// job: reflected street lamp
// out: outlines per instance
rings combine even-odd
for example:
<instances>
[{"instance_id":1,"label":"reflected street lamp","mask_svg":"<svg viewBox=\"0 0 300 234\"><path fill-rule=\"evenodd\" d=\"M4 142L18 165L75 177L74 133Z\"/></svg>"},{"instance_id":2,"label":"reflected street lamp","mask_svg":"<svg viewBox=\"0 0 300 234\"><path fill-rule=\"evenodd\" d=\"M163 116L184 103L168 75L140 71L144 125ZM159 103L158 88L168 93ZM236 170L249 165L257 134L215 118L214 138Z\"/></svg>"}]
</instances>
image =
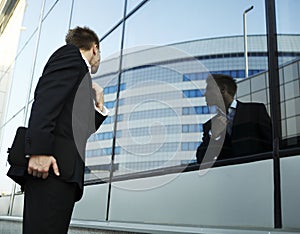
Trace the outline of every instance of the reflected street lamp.
<instances>
[{"instance_id":1,"label":"reflected street lamp","mask_svg":"<svg viewBox=\"0 0 300 234\"><path fill-rule=\"evenodd\" d=\"M251 6L251 7L245 10L243 14L243 25L244 41L244 49L245 65L245 78L249 77L248 76L248 55L247 40L246 23L246 14L254 8L254 6Z\"/></svg>"}]
</instances>

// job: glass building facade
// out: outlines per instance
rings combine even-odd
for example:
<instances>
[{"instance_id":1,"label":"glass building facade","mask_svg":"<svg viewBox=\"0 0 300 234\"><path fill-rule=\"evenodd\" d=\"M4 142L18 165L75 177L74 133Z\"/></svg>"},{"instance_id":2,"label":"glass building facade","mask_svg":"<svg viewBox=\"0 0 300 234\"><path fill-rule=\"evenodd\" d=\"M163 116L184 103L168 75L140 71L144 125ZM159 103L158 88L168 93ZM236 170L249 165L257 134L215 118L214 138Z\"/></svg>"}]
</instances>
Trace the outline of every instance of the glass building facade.
<instances>
[{"instance_id":1,"label":"glass building facade","mask_svg":"<svg viewBox=\"0 0 300 234\"><path fill-rule=\"evenodd\" d=\"M195 153L201 141L203 131L202 126L215 112L206 105L204 96L207 76L211 73L216 74L225 74L230 75L238 81L238 99L265 103L269 110L270 106L268 97L266 73L268 69L268 61L265 35L248 36L249 47L249 78L245 78L244 49L243 36L204 39L178 43L158 47L142 48L133 52L123 51L124 63L120 83L120 91L118 103L118 112L117 129L114 133L114 121L109 118L99 132L89 140L87 148L87 167L89 167L87 178L100 178L105 175L105 171L91 169L94 168L111 168L102 164L110 164L111 156L111 141L115 133L116 139L114 161L114 175L118 175L191 163L195 161ZM115 97L118 90L116 85L118 76L113 74L113 70L109 70L116 58L112 58L101 62L105 69L99 71L93 79L104 87L104 92L106 96L106 105L115 113L116 104ZM300 47L291 48L292 45L300 45L300 35L278 35L278 41L283 44L279 53L279 64L283 66L290 61L298 60L300 53ZM247 92L244 87L248 88Z\"/></svg>"},{"instance_id":2,"label":"glass building facade","mask_svg":"<svg viewBox=\"0 0 300 234\"><path fill-rule=\"evenodd\" d=\"M261 0L242 1L238 0L225 1L217 0L202 1L188 0L76 0L69 1L51 0L35 1L31 0L19 0L7 5L6 9L16 6L17 24L10 24L1 12L1 18L5 24L1 29L0 62L0 137L1 152L0 169L0 193L10 194L12 183L5 175L9 165L6 162L6 150L10 146L17 126L27 125L35 87L49 56L59 47L65 44L64 39L68 29L78 26L88 26L99 35L102 61L98 73L92 76L93 80L104 88L105 105L111 112L99 130L89 138L86 150L86 162L85 179L86 185L108 184L107 192L106 213L100 220L110 220L110 211L113 216L113 204L110 210L111 186L115 181L172 173L175 169L177 173L194 170L196 150L201 142L203 130L203 124L215 114L215 109L207 107L204 96L207 76L211 73L228 74L235 78L238 84L237 99L243 101L264 103L272 119L275 131L273 152L269 152L268 159L275 159L270 164L275 174L279 172L277 161L285 161L287 155L294 160L299 155L300 137L300 34L298 12L294 9L300 9L300 2L296 0L275 0L276 34L272 34L270 26L274 19L266 6L273 1ZM247 13L247 22L243 23L243 13L251 4L255 7ZM230 165L242 165L244 160L226 162L224 167ZM277 220L260 226L275 226L281 222ZM272 45L277 47L273 57L276 61L270 59L270 54L274 49ZM248 69L246 73L245 54L248 58ZM245 38L249 47L245 53ZM253 157L252 161L260 161L259 157ZM187 221L188 225L199 225L196 223ZM284 175L284 162L280 166ZM289 227L300 227L289 223ZM0 10L5 7L1 1Z\"/></svg>"}]
</instances>

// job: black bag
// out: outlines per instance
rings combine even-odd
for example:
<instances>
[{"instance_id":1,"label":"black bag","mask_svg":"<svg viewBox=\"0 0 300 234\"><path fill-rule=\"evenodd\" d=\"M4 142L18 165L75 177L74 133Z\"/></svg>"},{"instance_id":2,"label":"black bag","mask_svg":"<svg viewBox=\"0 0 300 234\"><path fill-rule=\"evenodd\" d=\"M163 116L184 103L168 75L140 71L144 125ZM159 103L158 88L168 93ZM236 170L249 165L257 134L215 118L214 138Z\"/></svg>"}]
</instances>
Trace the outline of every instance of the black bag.
<instances>
[{"instance_id":1,"label":"black bag","mask_svg":"<svg viewBox=\"0 0 300 234\"><path fill-rule=\"evenodd\" d=\"M16 134L11 147L10 149L9 147L7 152L8 154L7 162L8 161L10 165L10 168L8 172L7 171L7 176L23 187L24 186L26 171L27 173L28 162L28 158L26 158L25 151L25 140L26 132L27 128L23 127L19 127L16 132Z\"/></svg>"}]
</instances>

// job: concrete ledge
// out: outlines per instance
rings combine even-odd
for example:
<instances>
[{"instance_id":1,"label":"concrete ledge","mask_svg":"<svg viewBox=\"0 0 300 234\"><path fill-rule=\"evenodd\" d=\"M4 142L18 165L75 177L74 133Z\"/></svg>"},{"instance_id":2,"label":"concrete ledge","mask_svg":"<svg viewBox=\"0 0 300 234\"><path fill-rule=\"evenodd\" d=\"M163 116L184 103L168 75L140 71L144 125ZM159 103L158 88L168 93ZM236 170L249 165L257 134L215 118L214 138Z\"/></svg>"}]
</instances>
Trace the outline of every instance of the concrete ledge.
<instances>
[{"instance_id":1,"label":"concrete ledge","mask_svg":"<svg viewBox=\"0 0 300 234\"><path fill-rule=\"evenodd\" d=\"M266 229L259 229L251 228L247 229L241 228L224 228L210 227L212 228L204 227L178 226L179 225L167 225L135 223L112 222L77 220L72 220L69 228L68 234L119 234L142 233L155 233L168 234L166 233L175 234L192 233L213 234L217 233L228 234L291 234L300 233L299 230ZM0 233L7 234L22 234L22 217L8 216L0 216Z\"/></svg>"},{"instance_id":2,"label":"concrete ledge","mask_svg":"<svg viewBox=\"0 0 300 234\"><path fill-rule=\"evenodd\" d=\"M107 227L107 225L89 225L84 221L72 221L69 229L68 234L128 234L133 233L135 232L130 232L119 230L114 230L113 226ZM0 234L21 234L22 232L22 217L8 216L0 216Z\"/></svg>"},{"instance_id":3,"label":"concrete ledge","mask_svg":"<svg viewBox=\"0 0 300 234\"><path fill-rule=\"evenodd\" d=\"M10 234L21 234L22 232L22 218L20 217L1 216L0 216L0 233Z\"/></svg>"}]
</instances>

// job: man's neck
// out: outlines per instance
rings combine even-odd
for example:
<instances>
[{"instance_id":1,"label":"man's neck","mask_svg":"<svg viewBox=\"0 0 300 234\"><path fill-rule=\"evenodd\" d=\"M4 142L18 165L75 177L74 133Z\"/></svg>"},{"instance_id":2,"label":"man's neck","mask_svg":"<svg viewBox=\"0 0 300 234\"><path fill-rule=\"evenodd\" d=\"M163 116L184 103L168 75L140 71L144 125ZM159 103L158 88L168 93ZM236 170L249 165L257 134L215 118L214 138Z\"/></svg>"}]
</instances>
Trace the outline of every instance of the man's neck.
<instances>
[{"instance_id":1,"label":"man's neck","mask_svg":"<svg viewBox=\"0 0 300 234\"><path fill-rule=\"evenodd\" d=\"M228 112L229 108L230 107L232 102L233 102L234 99L233 98L229 98L226 100L224 100L226 109L226 114Z\"/></svg>"},{"instance_id":2,"label":"man's neck","mask_svg":"<svg viewBox=\"0 0 300 234\"><path fill-rule=\"evenodd\" d=\"M90 64L92 57L91 52L88 50L84 50L80 49L80 53L81 53L84 58L85 56L85 58L89 63Z\"/></svg>"}]
</instances>

